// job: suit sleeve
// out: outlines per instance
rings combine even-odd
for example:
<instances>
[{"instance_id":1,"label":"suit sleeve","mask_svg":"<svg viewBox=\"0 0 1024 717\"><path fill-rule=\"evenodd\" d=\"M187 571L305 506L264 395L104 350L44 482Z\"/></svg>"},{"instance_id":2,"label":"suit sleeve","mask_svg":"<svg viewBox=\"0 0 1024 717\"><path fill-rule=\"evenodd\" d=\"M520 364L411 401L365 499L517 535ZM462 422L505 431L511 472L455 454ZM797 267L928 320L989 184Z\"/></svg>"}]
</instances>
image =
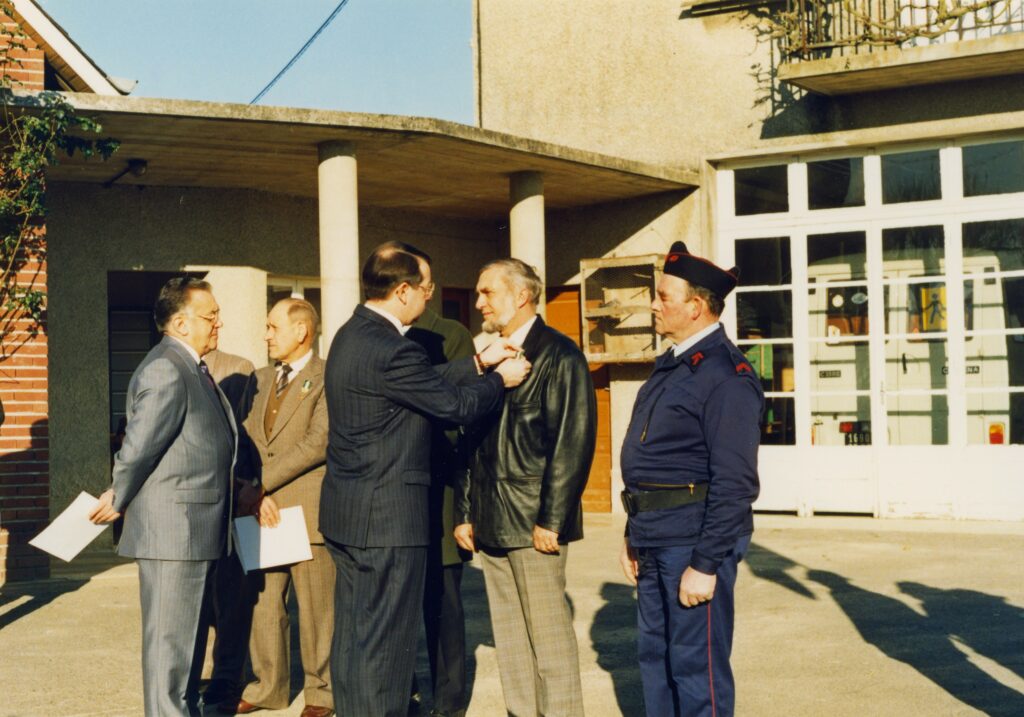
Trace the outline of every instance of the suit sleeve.
<instances>
[{"instance_id":1,"label":"suit sleeve","mask_svg":"<svg viewBox=\"0 0 1024 717\"><path fill-rule=\"evenodd\" d=\"M477 382L480 376L477 372L475 363L471 353L469 357L459 358L450 360L446 363L435 365L432 367L436 373L446 381L456 386L465 386Z\"/></svg>"},{"instance_id":2,"label":"suit sleeve","mask_svg":"<svg viewBox=\"0 0 1024 717\"><path fill-rule=\"evenodd\" d=\"M157 465L182 428L187 408L187 392L181 372L169 359L157 359L148 364L138 374L130 408L131 418L127 423L125 437L120 450L116 453L112 477L112 486L115 494L114 509L121 513L128 506Z\"/></svg>"},{"instance_id":3,"label":"suit sleeve","mask_svg":"<svg viewBox=\"0 0 1024 717\"><path fill-rule=\"evenodd\" d=\"M280 458L265 463L262 470L262 486L268 492L272 492L326 462L326 453L328 441L328 420L326 399L322 386L317 396L308 427L302 439L295 445L286 451L281 452Z\"/></svg>"},{"instance_id":4,"label":"suit sleeve","mask_svg":"<svg viewBox=\"0 0 1024 717\"><path fill-rule=\"evenodd\" d=\"M703 573L714 574L723 560L734 547L751 507L759 492L757 457L760 435L761 397L753 383L741 377L727 379L712 392L705 404L701 425L708 445L710 479L704 520L699 538L691 557L690 566Z\"/></svg>"},{"instance_id":5,"label":"suit sleeve","mask_svg":"<svg viewBox=\"0 0 1024 717\"><path fill-rule=\"evenodd\" d=\"M460 424L473 422L494 410L500 405L504 393L503 382L500 375L492 373L464 386L456 386L444 377L452 375L452 371L474 371L472 359L464 359L436 367L431 366L423 348L411 341L404 341L392 355L385 370L383 392L386 397L401 405L429 416Z\"/></svg>"},{"instance_id":6,"label":"suit sleeve","mask_svg":"<svg viewBox=\"0 0 1024 717\"><path fill-rule=\"evenodd\" d=\"M588 366L582 355L565 356L553 365L545 388L543 410L547 434L553 437L548 450L545 473L543 478L537 523L540 527L560 533L566 522L576 511L588 478L596 440L596 400Z\"/></svg>"}]
</instances>

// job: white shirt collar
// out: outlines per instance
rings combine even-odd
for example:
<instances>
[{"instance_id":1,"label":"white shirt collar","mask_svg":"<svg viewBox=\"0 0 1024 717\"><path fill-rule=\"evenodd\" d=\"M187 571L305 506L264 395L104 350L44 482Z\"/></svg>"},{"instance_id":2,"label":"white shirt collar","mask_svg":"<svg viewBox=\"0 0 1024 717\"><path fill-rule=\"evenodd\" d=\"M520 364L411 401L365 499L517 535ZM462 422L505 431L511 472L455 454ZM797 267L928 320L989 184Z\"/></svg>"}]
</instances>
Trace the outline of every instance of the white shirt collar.
<instances>
[{"instance_id":1,"label":"white shirt collar","mask_svg":"<svg viewBox=\"0 0 1024 717\"><path fill-rule=\"evenodd\" d=\"M303 357L293 362L288 362L292 370L288 373L287 381L289 382L308 365L313 355L312 348ZM278 373L280 373L280 367L278 367Z\"/></svg>"},{"instance_id":2,"label":"white shirt collar","mask_svg":"<svg viewBox=\"0 0 1024 717\"><path fill-rule=\"evenodd\" d=\"M165 334L170 338L176 341L184 347L193 359L197 365L201 362L201 358L194 348L189 345L181 339L175 336L169 334Z\"/></svg>"},{"instance_id":3,"label":"white shirt collar","mask_svg":"<svg viewBox=\"0 0 1024 717\"><path fill-rule=\"evenodd\" d=\"M524 324L517 329L508 337L508 341L518 346L522 346L530 330L536 321L538 317L535 315Z\"/></svg>"},{"instance_id":4,"label":"white shirt collar","mask_svg":"<svg viewBox=\"0 0 1024 717\"><path fill-rule=\"evenodd\" d=\"M679 356L705 338L710 335L720 327L720 322L716 322L685 340L681 343L674 346L672 350L675 356Z\"/></svg>"},{"instance_id":5,"label":"white shirt collar","mask_svg":"<svg viewBox=\"0 0 1024 717\"><path fill-rule=\"evenodd\" d=\"M364 306L370 310L385 318L404 336L410 327L408 326L404 326L399 319L387 311L374 305L365 302Z\"/></svg>"}]
</instances>

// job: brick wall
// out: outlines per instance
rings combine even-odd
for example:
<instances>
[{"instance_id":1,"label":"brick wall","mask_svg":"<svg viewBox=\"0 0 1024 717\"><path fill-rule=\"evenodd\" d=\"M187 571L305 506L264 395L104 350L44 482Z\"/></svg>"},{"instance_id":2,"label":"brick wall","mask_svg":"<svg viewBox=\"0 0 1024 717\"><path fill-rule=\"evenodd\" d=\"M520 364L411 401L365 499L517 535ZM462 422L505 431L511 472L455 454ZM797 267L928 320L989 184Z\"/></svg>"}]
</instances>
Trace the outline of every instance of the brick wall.
<instances>
[{"instance_id":1,"label":"brick wall","mask_svg":"<svg viewBox=\"0 0 1024 717\"><path fill-rule=\"evenodd\" d=\"M0 72L11 77L13 88L24 90L43 91L45 82L44 57L43 50L29 37L17 38L21 44L25 46L25 50L15 49L10 51L8 57L12 60L17 59L17 63L13 62L5 67L0 67ZM0 21L8 32L0 33L0 43L4 43L11 34L17 34L19 30L15 22L8 16L0 12Z\"/></svg>"},{"instance_id":2,"label":"brick wall","mask_svg":"<svg viewBox=\"0 0 1024 717\"><path fill-rule=\"evenodd\" d=\"M3 344L0 354L0 400L3 404L5 418L0 430L0 582L43 578L49 576L49 560L45 554L27 545L27 541L46 525L49 519L48 372L46 322L33 333L31 321L5 316L13 320L0 322ZM0 73L11 77L13 89L41 91L45 86L44 53L30 37L16 37L25 49L13 49L7 55L12 61L0 67ZM46 291L46 266L44 257L31 257L19 271L17 279L20 285ZM21 31L10 17L0 13L0 20L6 31L0 34L0 44Z\"/></svg>"},{"instance_id":3,"label":"brick wall","mask_svg":"<svg viewBox=\"0 0 1024 717\"><path fill-rule=\"evenodd\" d=\"M0 527L6 535L0 535L0 581L46 578L49 572L48 556L28 545L27 541L44 527L49 519L48 364L45 323L34 336L31 331L31 323L26 320L14 320L6 330L0 360L0 400L3 404L5 418L0 430ZM18 275L20 285L46 291L46 259L37 258L29 261Z\"/></svg>"}]
</instances>

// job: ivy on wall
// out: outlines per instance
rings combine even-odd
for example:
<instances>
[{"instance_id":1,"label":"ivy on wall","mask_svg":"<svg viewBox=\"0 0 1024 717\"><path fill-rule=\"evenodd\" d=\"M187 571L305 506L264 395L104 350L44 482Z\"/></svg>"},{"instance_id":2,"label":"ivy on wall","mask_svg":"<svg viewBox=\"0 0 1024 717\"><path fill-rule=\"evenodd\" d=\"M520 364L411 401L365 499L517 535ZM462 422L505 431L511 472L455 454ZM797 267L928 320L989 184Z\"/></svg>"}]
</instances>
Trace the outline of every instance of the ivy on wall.
<instances>
[{"instance_id":1,"label":"ivy on wall","mask_svg":"<svg viewBox=\"0 0 1024 717\"><path fill-rule=\"evenodd\" d=\"M116 139L93 137L102 131L101 125L92 119L77 115L73 107L60 93L19 91L24 83L16 76L27 50L27 35L17 22L10 0L0 1L0 69L0 273L0 357L10 355L22 343L41 330L45 309L45 291L35 285L32 274L39 271L46 255L45 226L46 169L58 163L60 156L72 156L77 152L86 158L97 156L106 159L118 149ZM12 332L18 320L27 322L14 339Z\"/></svg>"}]
</instances>

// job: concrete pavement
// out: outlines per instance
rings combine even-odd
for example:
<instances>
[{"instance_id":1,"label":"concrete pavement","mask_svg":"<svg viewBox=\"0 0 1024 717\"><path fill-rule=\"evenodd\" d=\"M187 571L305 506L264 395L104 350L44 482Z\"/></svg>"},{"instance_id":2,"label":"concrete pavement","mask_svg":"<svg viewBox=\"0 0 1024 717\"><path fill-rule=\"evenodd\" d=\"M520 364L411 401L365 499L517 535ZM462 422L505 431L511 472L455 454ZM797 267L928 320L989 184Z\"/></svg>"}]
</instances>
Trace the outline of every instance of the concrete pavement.
<instances>
[{"instance_id":1,"label":"concrete pavement","mask_svg":"<svg viewBox=\"0 0 1024 717\"><path fill-rule=\"evenodd\" d=\"M753 549L741 569L737 594L737 635L733 662L738 684L737 714L764 717L803 715L1024 715L1024 578L1019 567L1024 553L1024 524L923 521L880 521L862 518L758 516ZM141 715L140 627L136 568L102 553L88 553L68 566L56 566L51 581L0 587L0 717L47 715ZM623 520L613 516L587 515L587 539L570 548L568 590L574 610L587 715L643 714L634 646L634 597L616 565ZM472 691L470 717L504 714L481 574L473 567L464 576ZM293 670L293 705L286 711L261 713L291 717L301 712L301 675ZM426 659L420 654L421 684L426 684ZM293 633L293 651L297 666L297 634Z\"/></svg>"}]
</instances>

